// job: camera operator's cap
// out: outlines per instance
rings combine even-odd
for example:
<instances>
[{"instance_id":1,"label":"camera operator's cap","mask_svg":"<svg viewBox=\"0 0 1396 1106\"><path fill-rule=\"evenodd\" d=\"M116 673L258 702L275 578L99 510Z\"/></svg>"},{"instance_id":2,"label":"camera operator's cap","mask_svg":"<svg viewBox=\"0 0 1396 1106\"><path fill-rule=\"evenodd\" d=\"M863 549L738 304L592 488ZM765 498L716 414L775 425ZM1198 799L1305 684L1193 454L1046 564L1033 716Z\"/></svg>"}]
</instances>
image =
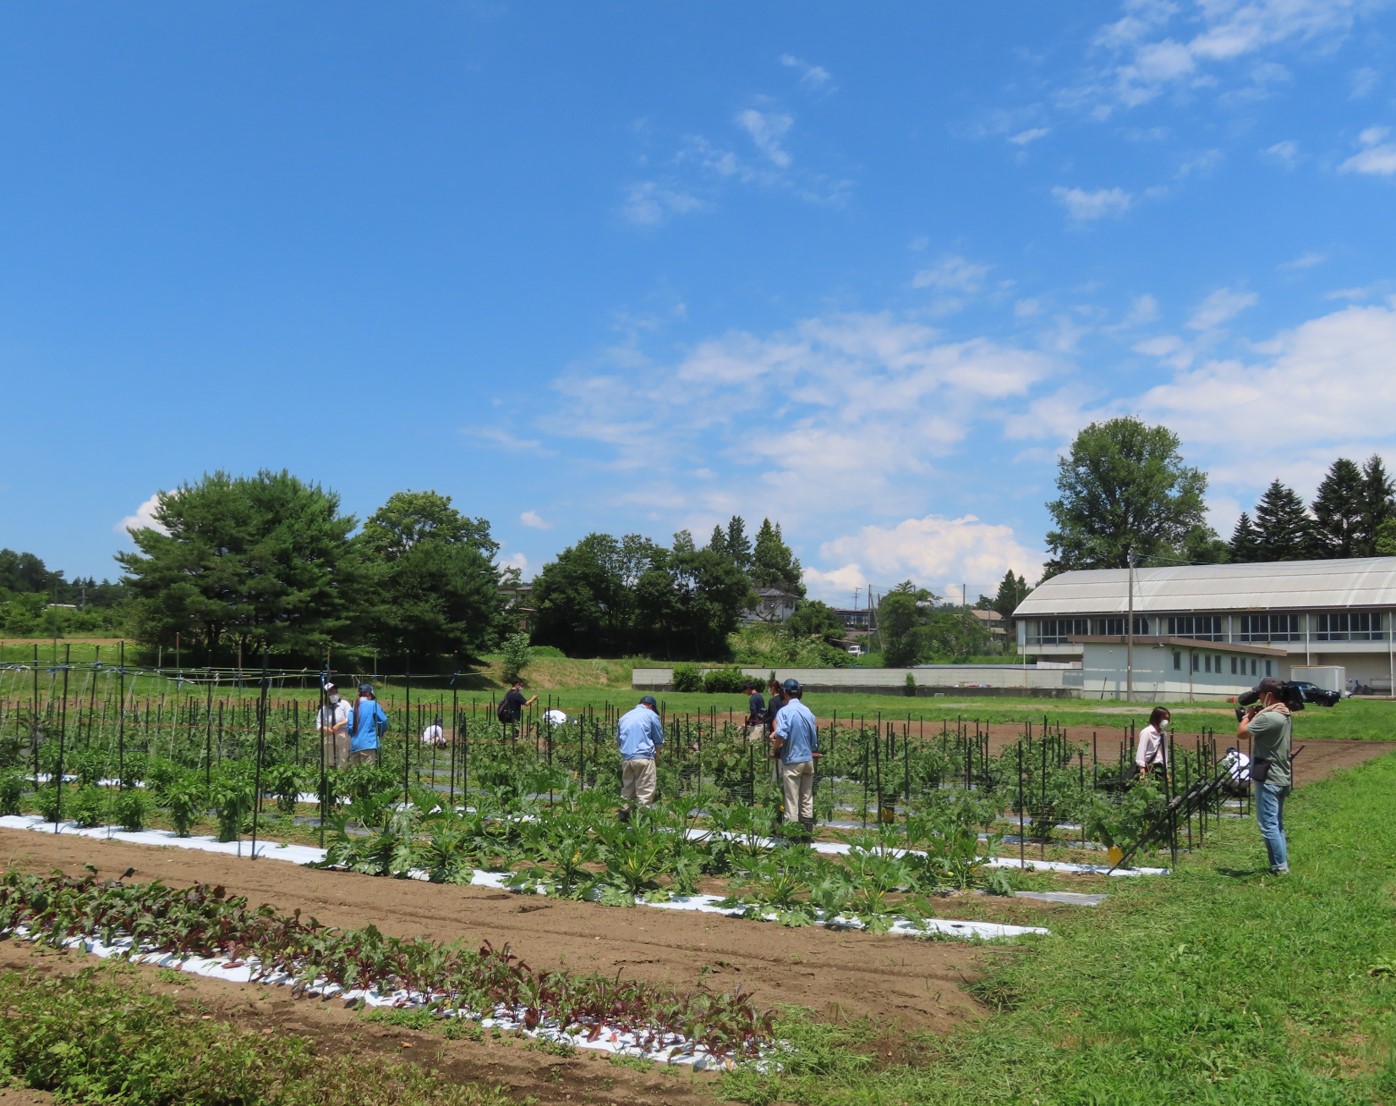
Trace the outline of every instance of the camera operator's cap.
<instances>
[{"instance_id":1,"label":"camera operator's cap","mask_svg":"<svg viewBox=\"0 0 1396 1106\"><path fill-rule=\"evenodd\" d=\"M798 679L790 678L785 680L782 686L786 692L797 693L801 691L801 686Z\"/></svg>"},{"instance_id":2,"label":"camera operator's cap","mask_svg":"<svg viewBox=\"0 0 1396 1106\"><path fill-rule=\"evenodd\" d=\"M1260 680L1253 690L1257 696L1264 693L1268 693L1278 695L1282 694L1284 690L1284 682L1274 677L1265 677Z\"/></svg>"},{"instance_id":3,"label":"camera operator's cap","mask_svg":"<svg viewBox=\"0 0 1396 1106\"><path fill-rule=\"evenodd\" d=\"M640 704L648 706L653 709L657 709L657 703L654 697L649 695L641 697Z\"/></svg>"}]
</instances>

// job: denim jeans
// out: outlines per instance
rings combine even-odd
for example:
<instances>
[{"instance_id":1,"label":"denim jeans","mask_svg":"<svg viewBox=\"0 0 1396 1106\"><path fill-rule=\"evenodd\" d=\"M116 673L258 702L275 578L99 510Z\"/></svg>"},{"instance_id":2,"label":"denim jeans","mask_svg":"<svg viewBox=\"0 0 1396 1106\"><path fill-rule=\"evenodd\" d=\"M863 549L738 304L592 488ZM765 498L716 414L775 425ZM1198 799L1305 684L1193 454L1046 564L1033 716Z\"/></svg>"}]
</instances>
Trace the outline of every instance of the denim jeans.
<instances>
[{"instance_id":1,"label":"denim jeans","mask_svg":"<svg viewBox=\"0 0 1396 1106\"><path fill-rule=\"evenodd\" d=\"M1287 869L1287 847L1283 823L1283 810L1285 799L1290 789L1266 782L1258 785L1255 794L1256 819L1267 850L1270 870Z\"/></svg>"}]
</instances>

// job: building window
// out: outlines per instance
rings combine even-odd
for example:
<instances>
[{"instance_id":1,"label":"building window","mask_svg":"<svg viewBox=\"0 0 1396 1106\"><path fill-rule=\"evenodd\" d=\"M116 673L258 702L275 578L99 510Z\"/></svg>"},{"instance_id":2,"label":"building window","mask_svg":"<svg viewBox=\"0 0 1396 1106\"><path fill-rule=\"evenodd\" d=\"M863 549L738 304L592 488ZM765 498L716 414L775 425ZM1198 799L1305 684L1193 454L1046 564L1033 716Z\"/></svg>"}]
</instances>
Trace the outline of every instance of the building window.
<instances>
[{"instance_id":1,"label":"building window","mask_svg":"<svg viewBox=\"0 0 1396 1106\"><path fill-rule=\"evenodd\" d=\"M1214 670L1217 674L1221 674L1222 670L1222 659L1221 655L1214 655Z\"/></svg>"},{"instance_id":2,"label":"building window","mask_svg":"<svg viewBox=\"0 0 1396 1106\"><path fill-rule=\"evenodd\" d=\"M1199 655L1196 653L1192 653L1192 671L1197 673L1200 669Z\"/></svg>"},{"instance_id":3,"label":"building window","mask_svg":"<svg viewBox=\"0 0 1396 1106\"><path fill-rule=\"evenodd\" d=\"M1168 636L1217 641L1223 640L1222 621L1221 616L1175 616L1167 618L1167 632Z\"/></svg>"},{"instance_id":4,"label":"building window","mask_svg":"<svg viewBox=\"0 0 1396 1106\"><path fill-rule=\"evenodd\" d=\"M1270 677L1272 674L1272 662L1269 658L1265 662L1265 676Z\"/></svg>"},{"instance_id":5,"label":"building window","mask_svg":"<svg viewBox=\"0 0 1396 1106\"><path fill-rule=\"evenodd\" d=\"M1071 636L1084 636L1089 634L1089 619L1043 619L1038 624L1038 644L1066 644Z\"/></svg>"},{"instance_id":6,"label":"building window","mask_svg":"<svg viewBox=\"0 0 1396 1106\"><path fill-rule=\"evenodd\" d=\"M1300 629L1300 617L1296 614L1260 614L1256 615L1241 615L1239 619L1240 627L1237 639L1243 642L1263 642L1296 641L1302 640Z\"/></svg>"},{"instance_id":7,"label":"building window","mask_svg":"<svg viewBox=\"0 0 1396 1106\"><path fill-rule=\"evenodd\" d=\"M1182 658L1181 651L1175 649L1172 654L1173 658L1173 668L1180 671L1182 668Z\"/></svg>"},{"instance_id":8,"label":"building window","mask_svg":"<svg viewBox=\"0 0 1396 1106\"><path fill-rule=\"evenodd\" d=\"M1208 673L1212 672L1212 660L1211 655L1204 655L1204 670Z\"/></svg>"},{"instance_id":9,"label":"building window","mask_svg":"<svg viewBox=\"0 0 1396 1106\"><path fill-rule=\"evenodd\" d=\"M1233 655L1230 659L1230 671L1232 675L1236 675L1238 666L1238 658Z\"/></svg>"},{"instance_id":10,"label":"building window","mask_svg":"<svg viewBox=\"0 0 1396 1106\"><path fill-rule=\"evenodd\" d=\"M1250 662L1250 673L1253 677L1257 674L1257 662L1255 658L1252 658Z\"/></svg>"},{"instance_id":11,"label":"building window","mask_svg":"<svg viewBox=\"0 0 1396 1106\"><path fill-rule=\"evenodd\" d=\"M1126 633L1126 617L1103 617L1095 620L1096 628L1094 632L1102 636L1111 636L1124 637ZM1135 615L1134 620L1134 635L1148 635L1150 631L1149 620L1146 616Z\"/></svg>"},{"instance_id":12,"label":"building window","mask_svg":"<svg viewBox=\"0 0 1396 1106\"><path fill-rule=\"evenodd\" d=\"M1382 640L1382 625L1380 612L1333 612L1317 614L1315 638L1320 641L1361 641Z\"/></svg>"}]
</instances>

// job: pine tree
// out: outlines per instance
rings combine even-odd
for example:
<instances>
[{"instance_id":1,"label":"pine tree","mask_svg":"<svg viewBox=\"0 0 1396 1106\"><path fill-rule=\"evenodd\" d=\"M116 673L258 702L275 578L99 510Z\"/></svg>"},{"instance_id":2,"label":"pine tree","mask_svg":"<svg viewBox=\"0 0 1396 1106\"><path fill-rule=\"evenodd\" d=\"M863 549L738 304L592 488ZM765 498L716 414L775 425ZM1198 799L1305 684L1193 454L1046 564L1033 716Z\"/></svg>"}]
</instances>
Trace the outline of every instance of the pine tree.
<instances>
[{"instance_id":1,"label":"pine tree","mask_svg":"<svg viewBox=\"0 0 1396 1106\"><path fill-rule=\"evenodd\" d=\"M779 524L773 525L767 517L762 523L755 541L751 579L753 587L778 589L801 597L805 594L800 563L789 546L784 543Z\"/></svg>"},{"instance_id":2,"label":"pine tree","mask_svg":"<svg viewBox=\"0 0 1396 1106\"><path fill-rule=\"evenodd\" d=\"M1356 464L1344 457L1334 461L1319 487L1311 507L1314 520L1313 531L1313 547L1315 555L1326 558L1348 558L1358 555L1355 551L1361 535L1363 506L1363 477Z\"/></svg>"},{"instance_id":3,"label":"pine tree","mask_svg":"<svg viewBox=\"0 0 1396 1106\"><path fill-rule=\"evenodd\" d=\"M1301 496L1276 478L1268 488L1257 505L1255 513L1255 525L1257 542L1256 555L1259 561L1283 561L1307 559L1311 557L1311 521Z\"/></svg>"},{"instance_id":4,"label":"pine tree","mask_svg":"<svg viewBox=\"0 0 1396 1106\"><path fill-rule=\"evenodd\" d=\"M1262 559L1259 553L1259 536L1257 530L1248 513L1243 511L1238 519L1229 541L1229 560L1234 563L1252 563Z\"/></svg>"},{"instance_id":5,"label":"pine tree","mask_svg":"<svg viewBox=\"0 0 1396 1106\"><path fill-rule=\"evenodd\" d=\"M1371 556L1382 555L1378 548L1378 535L1382 532L1384 524L1396 518L1396 482L1387 474L1381 457L1374 453L1362 467L1362 487L1361 518L1355 545L1355 556Z\"/></svg>"},{"instance_id":6,"label":"pine tree","mask_svg":"<svg viewBox=\"0 0 1396 1106\"><path fill-rule=\"evenodd\" d=\"M752 567L753 553L752 544L745 531L745 523L742 517L735 515L730 518L727 528L725 539L726 553L743 572L749 573Z\"/></svg>"},{"instance_id":7,"label":"pine tree","mask_svg":"<svg viewBox=\"0 0 1396 1106\"><path fill-rule=\"evenodd\" d=\"M717 553L724 556L727 556L726 534L720 525L715 525L708 544L705 548L708 551Z\"/></svg>"}]
</instances>

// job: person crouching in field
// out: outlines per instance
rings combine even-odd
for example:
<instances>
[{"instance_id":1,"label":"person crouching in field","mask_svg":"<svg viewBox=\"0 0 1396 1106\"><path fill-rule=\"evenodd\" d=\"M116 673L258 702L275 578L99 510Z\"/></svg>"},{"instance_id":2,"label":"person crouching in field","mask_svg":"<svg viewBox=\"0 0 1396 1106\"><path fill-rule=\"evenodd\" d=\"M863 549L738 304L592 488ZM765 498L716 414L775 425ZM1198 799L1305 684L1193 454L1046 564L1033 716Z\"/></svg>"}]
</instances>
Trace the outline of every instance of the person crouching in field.
<instances>
[{"instance_id":1,"label":"person crouching in field","mask_svg":"<svg viewBox=\"0 0 1396 1106\"><path fill-rule=\"evenodd\" d=\"M657 789L657 753L664 740L663 724L657 712L657 702L652 696L645 695L638 704L618 720L617 741L622 763L622 783L621 798L625 804L619 815L621 822L628 822L632 811L637 806L650 806L654 801Z\"/></svg>"}]
</instances>

